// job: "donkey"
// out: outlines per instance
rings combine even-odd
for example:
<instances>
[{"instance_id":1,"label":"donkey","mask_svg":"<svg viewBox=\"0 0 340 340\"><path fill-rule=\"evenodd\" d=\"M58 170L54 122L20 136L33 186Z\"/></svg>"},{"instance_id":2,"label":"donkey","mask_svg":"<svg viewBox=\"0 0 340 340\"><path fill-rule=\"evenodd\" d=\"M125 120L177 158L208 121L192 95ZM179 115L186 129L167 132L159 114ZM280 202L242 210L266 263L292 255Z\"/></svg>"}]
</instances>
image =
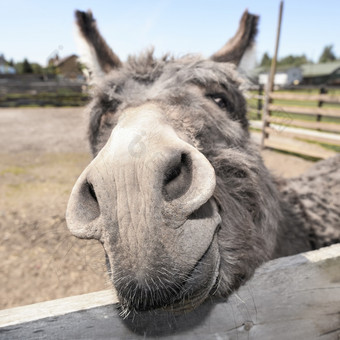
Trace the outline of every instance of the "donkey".
<instances>
[{"instance_id":1,"label":"donkey","mask_svg":"<svg viewBox=\"0 0 340 340\"><path fill-rule=\"evenodd\" d=\"M123 314L164 308L174 310L193 309L211 296L226 297L252 276L256 268L267 260L319 248L340 241L340 191L339 156L319 163L305 175L288 181L274 178L264 165L260 155L249 134L245 99L242 93L243 81L236 71L242 57L252 45L257 31L258 17L244 11L237 34L207 60L193 54L176 59L168 55L156 60L151 50L139 56L130 56L124 64L108 46L98 30L92 13L76 11L76 20L82 40L88 51L87 64L90 70L93 87L92 100L88 107L89 121L89 138L93 159L77 180L69 200L66 216L69 230L78 238L97 239L104 246L109 277L117 293Z\"/></svg>"}]
</instances>

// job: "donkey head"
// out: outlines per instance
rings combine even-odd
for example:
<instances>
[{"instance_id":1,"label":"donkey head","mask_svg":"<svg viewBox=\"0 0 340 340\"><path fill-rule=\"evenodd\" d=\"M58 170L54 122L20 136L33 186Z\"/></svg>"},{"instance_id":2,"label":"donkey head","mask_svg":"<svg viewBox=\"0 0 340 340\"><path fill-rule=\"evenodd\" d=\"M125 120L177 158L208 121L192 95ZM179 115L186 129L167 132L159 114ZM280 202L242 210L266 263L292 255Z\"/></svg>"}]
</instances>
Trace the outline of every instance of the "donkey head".
<instances>
[{"instance_id":1,"label":"donkey head","mask_svg":"<svg viewBox=\"0 0 340 340\"><path fill-rule=\"evenodd\" d=\"M236 35L220 50L208 59L190 55L176 60L167 56L157 60L150 51L138 57L130 57L123 63L109 47L98 31L92 13L76 11L79 30L88 50L88 64L94 85L92 102L89 106L89 137L94 159L80 176L72 191L67 210L67 221L70 231L77 237L98 239L105 249L109 274L124 311L148 310L163 307L196 306L214 292L220 295L226 295L252 274L255 267L269 255L273 248L275 223L267 228L263 222L276 219L266 212L269 205L275 215L275 208L270 203L275 192L270 183L261 181L261 177L269 177L260 159L249 140L245 100L239 88L241 83L235 69L255 36L258 17L244 12ZM259 208L261 204L267 207L264 212Z\"/></svg>"}]
</instances>

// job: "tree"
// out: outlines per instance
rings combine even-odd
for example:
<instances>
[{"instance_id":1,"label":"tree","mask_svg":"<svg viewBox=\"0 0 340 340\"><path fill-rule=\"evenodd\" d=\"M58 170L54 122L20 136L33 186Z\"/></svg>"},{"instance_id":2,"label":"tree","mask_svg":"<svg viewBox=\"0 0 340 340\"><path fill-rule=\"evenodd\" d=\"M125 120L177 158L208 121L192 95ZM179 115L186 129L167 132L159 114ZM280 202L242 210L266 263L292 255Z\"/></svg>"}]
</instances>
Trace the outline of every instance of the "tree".
<instances>
[{"instance_id":1,"label":"tree","mask_svg":"<svg viewBox=\"0 0 340 340\"><path fill-rule=\"evenodd\" d=\"M36 63L31 63L31 66L34 74L42 74L43 72L43 68L40 64Z\"/></svg>"},{"instance_id":2,"label":"tree","mask_svg":"<svg viewBox=\"0 0 340 340\"><path fill-rule=\"evenodd\" d=\"M8 66L14 67L14 62L12 58L8 63Z\"/></svg>"},{"instance_id":3,"label":"tree","mask_svg":"<svg viewBox=\"0 0 340 340\"><path fill-rule=\"evenodd\" d=\"M305 55L304 54L302 55L289 55L280 59L277 61L277 65L280 66L287 67L285 66L292 67L296 67L309 62L309 61ZM268 53L264 53L264 54L261 61L260 66L269 67L270 67L272 59L272 58L269 57Z\"/></svg>"},{"instance_id":4,"label":"tree","mask_svg":"<svg viewBox=\"0 0 340 340\"><path fill-rule=\"evenodd\" d=\"M322 63L336 60L336 57L333 51L332 52L333 46L334 45L329 45L325 46L323 51L319 59L319 62Z\"/></svg>"},{"instance_id":5,"label":"tree","mask_svg":"<svg viewBox=\"0 0 340 340\"><path fill-rule=\"evenodd\" d=\"M22 73L33 73L33 69L31 65L26 58L25 58L23 62L22 69Z\"/></svg>"},{"instance_id":6,"label":"tree","mask_svg":"<svg viewBox=\"0 0 340 340\"><path fill-rule=\"evenodd\" d=\"M265 52L261 60L260 66L270 66L271 64L271 60L272 60L269 56L267 52Z\"/></svg>"},{"instance_id":7,"label":"tree","mask_svg":"<svg viewBox=\"0 0 340 340\"><path fill-rule=\"evenodd\" d=\"M306 56L304 54L300 56L291 55L285 56L287 57L282 58L278 61L278 65L281 66L294 66L296 67L309 62Z\"/></svg>"}]
</instances>

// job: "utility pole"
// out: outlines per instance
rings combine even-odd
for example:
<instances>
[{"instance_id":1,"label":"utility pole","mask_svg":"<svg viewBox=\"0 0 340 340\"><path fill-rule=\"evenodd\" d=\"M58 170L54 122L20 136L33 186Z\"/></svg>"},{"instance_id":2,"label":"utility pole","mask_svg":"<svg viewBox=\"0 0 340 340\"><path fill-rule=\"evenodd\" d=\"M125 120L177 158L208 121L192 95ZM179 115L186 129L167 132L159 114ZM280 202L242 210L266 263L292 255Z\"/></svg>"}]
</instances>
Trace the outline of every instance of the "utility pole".
<instances>
[{"instance_id":1,"label":"utility pole","mask_svg":"<svg viewBox=\"0 0 340 340\"><path fill-rule=\"evenodd\" d=\"M279 16L277 30L276 38L275 51L273 59L272 58L270 73L266 88L265 98L263 110L262 120L263 124L262 128L261 149L265 148L264 147L264 141L266 137L266 133L265 131L267 124L267 116L270 115L268 108L268 106L270 102L269 94L273 91L274 85L274 80L276 69L277 57L279 44L281 27L283 8L283 0L280 3Z\"/></svg>"}]
</instances>

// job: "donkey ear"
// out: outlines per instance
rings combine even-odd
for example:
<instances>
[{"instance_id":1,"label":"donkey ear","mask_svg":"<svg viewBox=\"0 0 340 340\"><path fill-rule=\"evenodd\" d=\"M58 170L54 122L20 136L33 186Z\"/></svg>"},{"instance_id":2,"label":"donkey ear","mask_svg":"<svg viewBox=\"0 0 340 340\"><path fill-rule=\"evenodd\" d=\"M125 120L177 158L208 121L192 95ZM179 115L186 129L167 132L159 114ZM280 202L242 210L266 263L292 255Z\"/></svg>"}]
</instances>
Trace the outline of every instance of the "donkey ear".
<instances>
[{"instance_id":1,"label":"donkey ear","mask_svg":"<svg viewBox=\"0 0 340 340\"><path fill-rule=\"evenodd\" d=\"M233 63L238 66L242 58L242 57L248 48L252 47L255 37L257 33L257 29L258 21L259 17L255 15L249 14L247 10L243 14L241 18L238 30L234 36L234 37L229 40L221 49L211 56L211 59L218 62L228 62Z\"/></svg>"},{"instance_id":2,"label":"donkey ear","mask_svg":"<svg viewBox=\"0 0 340 340\"><path fill-rule=\"evenodd\" d=\"M81 55L80 59L87 67L91 73L91 78L95 79L102 76L106 73L110 72L112 69L120 67L122 64L118 56L113 52L99 32L91 11L84 12L76 10L75 14L78 31L78 39Z\"/></svg>"}]
</instances>

